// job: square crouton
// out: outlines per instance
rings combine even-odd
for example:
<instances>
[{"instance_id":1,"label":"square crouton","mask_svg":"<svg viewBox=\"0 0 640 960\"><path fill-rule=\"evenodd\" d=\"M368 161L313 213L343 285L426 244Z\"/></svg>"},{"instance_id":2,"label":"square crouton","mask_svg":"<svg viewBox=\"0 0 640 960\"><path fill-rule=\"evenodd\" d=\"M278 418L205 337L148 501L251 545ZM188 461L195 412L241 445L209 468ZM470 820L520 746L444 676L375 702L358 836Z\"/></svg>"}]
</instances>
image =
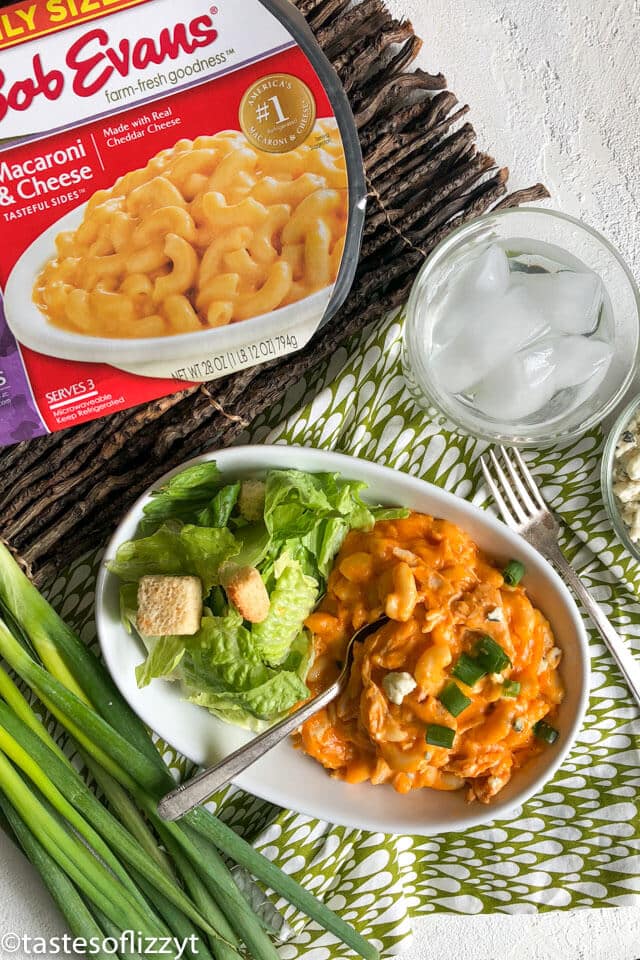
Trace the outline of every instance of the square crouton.
<instances>
[{"instance_id":1,"label":"square crouton","mask_svg":"<svg viewBox=\"0 0 640 960\"><path fill-rule=\"evenodd\" d=\"M149 637L194 635L200 629L203 607L202 586L199 577L189 576L148 575L141 578L138 588L137 628L142 634Z\"/></svg>"},{"instance_id":2,"label":"square crouton","mask_svg":"<svg viewBox=\"0 0 640 960\"><path fill-rule=\"evenodd\" d=\"M228 569L223 577L223 585L229 600L244 619L252 623L261 623L265 621L270 611L270 599L266 587L258 570L251 567L234 568L232 565L228 565Z\"/></svg>"},{"instance_id":3,"label":"square crouton","mask_svg":"<svg viewBox=\"0 0 640 960\"><path fill-rule=\"evenodd\" d=\"M264 516L266 491L266 482L259 480L250 480L242 481L240 491L238 504L241 516L249 522L257 522L262 520Z\"/></svg>"}]
</instances>

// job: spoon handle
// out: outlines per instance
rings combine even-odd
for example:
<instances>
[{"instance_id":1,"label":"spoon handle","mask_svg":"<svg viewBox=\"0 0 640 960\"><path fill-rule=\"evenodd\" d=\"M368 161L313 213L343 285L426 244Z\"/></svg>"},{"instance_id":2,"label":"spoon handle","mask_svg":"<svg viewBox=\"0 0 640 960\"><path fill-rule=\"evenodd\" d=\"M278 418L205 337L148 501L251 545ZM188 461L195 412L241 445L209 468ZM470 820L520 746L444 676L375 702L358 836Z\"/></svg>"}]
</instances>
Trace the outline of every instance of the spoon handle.
<instances>
[{"instance_id":1,"label":"spoon handle","mask_svg":"<svg viewBox=\"0 0 640 960\"><path fill-rule=\"evenodd\" d=\"M175 821L208 799L211 795L224 786L298 729L301 725L338 696L341 688L341 677L336 683L273 726L257 736L215 765L199 774L162 798L158 806L158 813L164 820Z\"/></svg>"}]
</instances>

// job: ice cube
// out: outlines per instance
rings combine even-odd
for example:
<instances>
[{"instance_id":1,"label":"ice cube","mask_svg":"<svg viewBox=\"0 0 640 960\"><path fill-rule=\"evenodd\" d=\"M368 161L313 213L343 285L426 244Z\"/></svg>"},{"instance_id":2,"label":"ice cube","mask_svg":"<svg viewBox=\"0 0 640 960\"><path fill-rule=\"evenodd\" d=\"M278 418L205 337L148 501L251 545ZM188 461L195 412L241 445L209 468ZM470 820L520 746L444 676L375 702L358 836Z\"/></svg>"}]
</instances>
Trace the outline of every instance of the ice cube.
<instances>
[{"instance_id":1,"label":"ice cube","mask_svg":"<svg viewBox=\"0 0 640 960\"><path fill-rule=\"evenodd\" d=\"M510 271L509 260L503 249L496 244L492 244L476 259L467 266L465 278L466 282L478 291L496 294L506 293L510 283Z\"/></svg>"},{"instance_id":2,"label":"ice cube","mask_svg":"<svg viewBox=\"0 0 640 960\"><path fill-rule=\"evenodd\" d=\"M515 422L526 418L544 408L559 391L588 382L589 396L595 391L604 378L611 362L613 352L610 346L600 341L580 336L547 337L507 359L474 389L474 404L476 408L494 419Z\"/></svg>"},{"instance_id":3,"label":"ice cube","mask_svg":"<svg viewBox=\"0 0 640 960\"><path fill-rule=\"evenodd\" d=\"M605 377L614 354L611 346L599 340L578 336L565 336L551 340L554 354L556 390L560 390L580 385L588 381L591 389L595 391Z\"/></svg>"},{"instance_id":4,"label":"ice cube","mask_svg":"<svg viewBox=\"0 0 640 960\"><path fill-rule=\"evenodd\" d=\"M465 392L485 378L506 360L545 334L548 329L547 323L530 299L526 291L518 287L513 287L504 294L486 294L464 307L471 320L455 337L433 353L432 362L434 375L445 389L453 394Z\"/></svg>"},{"instance_id":5,"label":"ice cube","mask_svg":"<svg viewBox=\"0 0 640 960\"><path fill-rule=\"evenodd\" d=\"M553 343L542 341L508 358L474 389L474 406L492 419L515 423L529 417L550 402L556 392L555 376L556 368Z\"/></svg>"},{"instance_id":6,"label":"ice cube","mask_svg":"<svg viewBox=\"0 0 640 960\"><path fill-rule=\"evenodd\" d=\"M533 274L519 273L513 279L513 283L527 290L547 319L552 333L576 335L593 333L597 326L600 312L604 299L604 286L599 276L593 272L581 272L563 271L557 273Z\"/></svg>"},{"instance_id":7,"label":"ice cube","mask_svg":"<svg viewBox=\"0 0 640 960\"><path fill-rule=\"evenodd\" d=\"M453 273L448 281L449 289L444 296L438 309L439 316L434 325L432 341L435 345L442 346L452 340L474 320L479 295L489 294L498 296L507 292L510 281L509 262L507 256L499 246L492 244L480 255L461 268L458 274Z\"/></svg>"}]
</instances>

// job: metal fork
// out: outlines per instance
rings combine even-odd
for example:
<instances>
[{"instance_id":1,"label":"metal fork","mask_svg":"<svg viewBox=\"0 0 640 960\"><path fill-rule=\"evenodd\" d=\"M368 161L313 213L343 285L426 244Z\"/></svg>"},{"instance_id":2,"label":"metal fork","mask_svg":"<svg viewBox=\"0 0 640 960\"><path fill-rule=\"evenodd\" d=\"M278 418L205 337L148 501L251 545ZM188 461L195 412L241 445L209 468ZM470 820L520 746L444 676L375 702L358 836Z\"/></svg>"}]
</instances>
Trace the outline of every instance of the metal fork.
<instances>
[{"instance_id":1,"label":"metal fork","mask_svg":"<svg viewBox=\"0 0 640 960\"><path fill-rule=\"evenodd\" d=\"M163 797L158 806L158 813L164 820L175 821L203 802L293 733L306 721L339 696L345 689L349 681L356 645L362 642L388 622L388 617L382 617L377 621L367 624L356 632L350 640L345 655L344 666L338 679L326 690L307 702L301 707L223 759L217 764L194 777Z\"/></svg>"},{"instance_id":2,"label":"metal fork","mask_svg":"<svg viewBox=\"0 0 640 960\"><path fill-rule=\"evenodd\" d=\"M546 504L532 475L518 450L512 449L511 456L503 446L499 447L501 460L492 449L480 460L485 479L506 524L522 536L546 559L551 562L582 603L622 672L636 702L640 705L640 665L582 582L578 575L565 558L559 546L560 523Z\"/></svg>"}]
</instances>

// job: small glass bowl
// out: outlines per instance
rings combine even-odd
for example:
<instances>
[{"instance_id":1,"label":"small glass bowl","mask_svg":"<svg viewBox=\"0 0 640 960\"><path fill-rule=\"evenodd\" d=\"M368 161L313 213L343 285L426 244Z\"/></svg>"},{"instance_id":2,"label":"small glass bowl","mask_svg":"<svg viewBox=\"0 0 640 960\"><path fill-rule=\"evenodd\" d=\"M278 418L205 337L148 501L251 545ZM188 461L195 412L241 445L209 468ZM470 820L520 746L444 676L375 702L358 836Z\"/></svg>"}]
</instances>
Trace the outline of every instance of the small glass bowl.
<instances>
[{"instance_id":1,"label":"small glass bowl","mask_svg":"<svg viewBox=\"0 0 640 960\"><path fill-rule=\"evenodd\" d=\"M622 517L619 502L613 491L613 477L615 462L615 452L620 438L625 429L640 407L640 395L636 395L620 414L613 425L608 435L604 449L601 468L601 485L605 507L617 536L636 560L640 561L640 543L634 543L631 539L629 530Z\"/></svg>"},{"instance_id":2,"label":"small glass bowl","mask_svg":"<svg viewBox=\"0 0 640 960\"><path fill-rule=\"evenodd\" d=\"M404 374L414 399L442 424L450 423L468 433L491 441L523 447L541 447L580 436L604 419L615 407L627 390L636 368L640 336L640 299L633 277L615 248L596 231L566 214L540 208L513 208L490 213L456 230L434 250L419 273L410 296L404 335L403 360ZM563 262L578 269L586 267L600 275L604 284L609 303L607 340L613 346L613 357L606 375L592 395L568 411L554 401L543 411L520 422L508 421L509 398L505 397L505 418L502 422L488 417L463 398L445 392L434 376L430 362L434 321L438 314L434 307L442 297L452 274L477 251L493 242L514 243L516 249L530 250L535 259L537 245L546 250L550 244L564 254Z\"/></svg>"}]
</instances>

